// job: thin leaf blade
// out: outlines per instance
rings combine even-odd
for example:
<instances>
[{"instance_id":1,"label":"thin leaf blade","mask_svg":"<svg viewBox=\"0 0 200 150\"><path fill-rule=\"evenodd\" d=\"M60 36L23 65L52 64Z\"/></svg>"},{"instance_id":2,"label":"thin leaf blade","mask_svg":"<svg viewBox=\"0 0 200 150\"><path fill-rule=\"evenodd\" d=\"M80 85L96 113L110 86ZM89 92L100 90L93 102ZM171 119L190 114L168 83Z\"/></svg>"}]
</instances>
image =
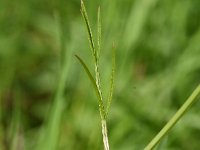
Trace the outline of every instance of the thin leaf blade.
<instances>
[{"instance_id":1,"label":"thin leaf blade","mask_svg":"<svg viewBox=\"0 0 200 150\"><path fill-rule=\"evenodd\" d=\"M74 56L79 60L79 61L87 74L94 88L98 99L99 107L100 114L102 119L105 119L105 111L103 101L101 99L101 95L98 87L97 86L97 85L94 78L93 77L90 71L89 70L89 69L83 60L77 55Z\"/></svg>"},{"instance_id":2,"label":"thin leaf blade","mask_svg":"<svg viewBox=\"0 0 200 150\"><path fill-rule=\"evenodd\" d=\"M97 45L98 47L97 52L97 56L99 62L100 51L101 49L101 33L102 35L101 31L102 33L101 28L101 11L99 6L98 10L98 14L97 25Z\"/></svg>"},{"instance_id":3,"label":"thin leaf blade","mask_svg":"<svg viewBox=\"0 0 200 150\"><path fill-rule=\"evenodd\" d=\"M81 13L85 22L88 34L88 38L89 40L90 46L92 53L93 56L95 60L95 64L97 61L97 55L94 42L93 37L92 31L90 25L89 19L87 13L86 8L84 4L83 0L81 0Z\"/></svg>"},{"instance_id":4,"label":"thin leaf blade","mask_svg":"<svg viewBox=\"0 0 200 150\"><path fill-rule=\"evenodd\" d=\"M109 93L107 101L106 118L108 116L108 112L109 112L113 96L114 85L114 81L115 69L116 65L115 60L115 46L113 42L112 53L112 70L110 80L110 84Z\"/></svg>"}]
</instances>

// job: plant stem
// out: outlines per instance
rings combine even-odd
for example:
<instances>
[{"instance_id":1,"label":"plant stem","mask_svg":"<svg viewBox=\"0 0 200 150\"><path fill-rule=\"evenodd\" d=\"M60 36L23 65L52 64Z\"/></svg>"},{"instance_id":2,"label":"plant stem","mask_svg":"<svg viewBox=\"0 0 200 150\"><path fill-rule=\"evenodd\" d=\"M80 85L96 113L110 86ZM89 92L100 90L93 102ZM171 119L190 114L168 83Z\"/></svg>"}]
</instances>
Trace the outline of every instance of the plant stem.
<instances>
[{"instance_id":1,"label":"plant stem","mask_svg":"<svg viewBox=\"0 0 200 150\"><path fill-rule=\"evenodd\" d=\"M171 119L161 130L153 139L144 149L145 150L152 150L158 143L169 131L177 122L185 113L192 104L197 100L200 95L200 85L198 85L198 86L191 95L181 107Z\"/></svg>"},{"instance_id":2,"label":"plant stem","mask_svg":"<svg viewBox=\"0 0 200 150\"><path fill-rule=\"evenodd\" d=\"M101 122L102 126L102 130L103 140L104 146L104 150L109 150L109 145L107 131L107 127L106 120L102 120Z\"/></svg>"},{"instance_id":3,"label":"plant stem","mask_svg":"<svg viewBox=\"0 0 200 150\"><path fill-rule=\"evenodd\" d=\"M103 138L104 150L109 150L109 145L107 131L107 126L106 121L107 117L107 113L109 109L112 97L113 89L113 84L115 64L114 61L115 63L114 54L113 56L113 60L111 80L110 92L108 102L107 112L105 109L103 101L103 97L101 87L100 75L99 68L99 61L101 45L101 23L100 6L98 9L97 29L97 49L96 49L92 34L92 31L90 25L89 20L85 6L83 0L81 0L81 12L87 28L89 42L93 57L94 57L94 63L95 69L94 67L95 73L95 80L93 77L87 66L84 62L79 56L75 55L81 64L84 68L89 78L92 83L97 95L99 106L100 115L101 119L102 131Z\"/></svg>"}]
</instances>

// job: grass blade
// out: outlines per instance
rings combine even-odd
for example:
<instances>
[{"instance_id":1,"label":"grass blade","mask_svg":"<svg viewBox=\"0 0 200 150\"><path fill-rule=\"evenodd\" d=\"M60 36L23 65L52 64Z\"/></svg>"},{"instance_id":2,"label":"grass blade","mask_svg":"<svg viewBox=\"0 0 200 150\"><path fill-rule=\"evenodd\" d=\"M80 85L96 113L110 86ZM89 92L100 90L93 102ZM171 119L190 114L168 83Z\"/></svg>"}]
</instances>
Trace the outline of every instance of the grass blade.
<instances>
[{"instance_id":1,"label":"grass blade","mask_svg":"<svg viewBox=\"0 0 200 150\"><path fill-rule=\"evenodd\" d=\"M95 80L93 77L88 68L84 62L79 56L75 55L85 70L89 78L92 83L97 95L99 104L99 109L101 118L102 130L103 140L104 146L104 150L109 150L109 145L107 132L106 117L106 112L104 108L103 99L101 88L100 74L99 69L99 62L101 46L101 20L100 7L98 8L97 27L97 49L95 49L94 42L92 35L92 31L91 30L89 21L85 6L84 5L83 0L81 0L81 12L84 20L86 24L90 46L94 58L95 74ZM108 99L109 104L109 106L112 98L113 87L114 69L115 63L113 63L113 72L112 70L111 81L111 85L109 97L109 101ZM113 62L114 62L114 56L113 58ZM109 109L110 105L108 108Z\"/></svg>"},{"instance_id":2,"label":"grass blade","mask_svg":"<svg viewBox=\"0 0 200 150\"><path fill-rule=\"evenodd\" d=\"M97 85L91 73L86 65L82 59L77 55L74 56L79 60L79 61L87 74L95 90L97 97L98 97L99 109L101 117L101 119L105 119L105 113L103 101L102 101L100 92L98 87L97 86Z\"/></svg>"},{"instance_id":3,"label":"grass blade","mask_svg":"<svg viewBox=\"0 0 200 150\"><path fill-rule=\"evenodd\" d=\"M152 150L159 142L169 131L178 121L186 112L190 107L200 96L200 85L198 85L198 86L191 95L181 107L176 113L168 122L161 130L153 139L145 148L144 150Z\"/></svg>"},{"instance_id":4,"label":"grass blade","mask_svg":"<svg viewBox=\"0 0 200 150\"><path fill-rule=\"evenodd\" d=\"M92 32L89 21L87 13L83 0L81 0L81 12L87 28L89 43L90 43L90 47L92 51L93 57L94 55L95 63L97 63L97 54L95 48L94 42L92 34Z\"/></svg>"},{"instance_id":5,"label":"grass blade","mask_svg":"<svg viewBox=\"0 0 200 150\"><path fill-rule=\"evenodd\" d=\"M106 118L108 115L108 113L110 108L113 95L114 84L114 80L115 68L116 64L115 63L115 46L113 42L112 53L112 70L110 80L110 84L109 93L107 101Z\"/></svg>"},{"instance_id":6,"label":"grass blade","mask_svg":"<svg viewBox=\"0 0 200 150\"><path fill-rule=\"evenodd\" d=\"M98 45L97 52L97 59L99 62L99 58L101 47L101 17L100 6L98 9L98 13L97 26L97 47Z\"/></svg>"},{"instance_id":7,"label":"grass blade","mask_svg":"<svg viewBox=\"0 0 200 150\"><path fill-rule=\"evenodd\" d=\"M88 35L88 37L90 45L94 59L95 73L96 85L99 93L99 97L97 98L101 99L98 101L103 101L102 92L101 90L100 77L99 69L97 52L94 45L94 42L91 29L87 13L85 6L83 2L83 0L81 0L81 12L83 17L86 24ZM98 44L97 42L98 47L98 51L100 51L100 46L101 34L101 30L100 13L100 8L98 11L98 30L97 28L98 32L97 34L98 38ZM105 117L105 114L104 115Z\"/></svg>"}]
</instances>

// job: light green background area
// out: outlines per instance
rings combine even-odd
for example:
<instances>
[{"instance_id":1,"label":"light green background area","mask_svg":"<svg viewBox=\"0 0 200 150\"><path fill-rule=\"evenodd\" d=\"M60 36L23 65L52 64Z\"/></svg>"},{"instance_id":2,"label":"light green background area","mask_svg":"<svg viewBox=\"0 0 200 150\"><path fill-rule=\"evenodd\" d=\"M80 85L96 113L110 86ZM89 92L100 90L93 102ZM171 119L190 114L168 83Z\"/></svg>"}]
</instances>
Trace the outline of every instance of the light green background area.
<instances>
[{"instance_id":1,"label":"light green background area","mask_svg":"<svg viewBox=\"0 0 200 150\"><path fill-rule=\"evenodd\" d=\"M84 22L80 12L80 0L15 0L11 1L1 0L0 5L0 117L0 150L31 150L40 149L44 146L56 143L56 150L103 150L101 127L97 100L92 85L74 55L77 54L84 59L90 70L93 70L93 62ZM100 61L100 67L103 96L107 97L111 70L112 42L116 43L116 63L114 95L108 120L108 132L111 150L142 150L184 102L200 82L200 0L194 0L103 0L84 0L87 9L95 41L97 26L97 8L101 5L102 21L102 47ZM162 150L200 150L199 140L200 136L200 102L197 102L172 130L162 143Z\"/></svg>"}]
</instances>

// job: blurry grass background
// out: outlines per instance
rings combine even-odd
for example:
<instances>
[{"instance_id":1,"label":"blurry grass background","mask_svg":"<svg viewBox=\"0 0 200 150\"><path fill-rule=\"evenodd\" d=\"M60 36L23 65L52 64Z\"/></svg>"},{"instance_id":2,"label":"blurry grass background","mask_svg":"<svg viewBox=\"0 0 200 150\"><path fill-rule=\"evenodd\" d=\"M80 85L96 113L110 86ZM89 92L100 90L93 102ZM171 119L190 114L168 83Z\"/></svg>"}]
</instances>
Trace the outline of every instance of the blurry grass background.
<instances>
[{"instance_id":1,"label":"blurry grass background","mask_svg":"<svg viewBox=\"0 0 200 150\"><path fill-rule=\"evenodd\" d=\"M41 0L15 0L11 1L1 0L0 5L0 129L0 150L33 150L40 146L40 136L51 118L52 109L55 105L55 94L61 82L63 89L61 93L58 115L60 119L56 120L57 124L52 127L60 132L58 138L55 136L57 150L99 150L103 149L99 114L96 98L90 82L75 58L73 54L78 54L84 58L89 66L93 68L84 22L80 15L80 0ZM146 145L176 111L200 82L200 0L187 1L173 0L115 0L111 1L103 0L93 1L85 0L88 13L94 33L96 28L97 8L101 5L102 15L102 24L103 35L100 67L102 72L103 92L107 95L106 86L109 80L112 42L115 41L117 49L115 86L114 97L108 122L110 146L114 150L134 150L143 149ZM199 140L200 136L200 102L198 102L183 118L168 135L165 150L200 150Z\"/></svg>"}]
</instances>

